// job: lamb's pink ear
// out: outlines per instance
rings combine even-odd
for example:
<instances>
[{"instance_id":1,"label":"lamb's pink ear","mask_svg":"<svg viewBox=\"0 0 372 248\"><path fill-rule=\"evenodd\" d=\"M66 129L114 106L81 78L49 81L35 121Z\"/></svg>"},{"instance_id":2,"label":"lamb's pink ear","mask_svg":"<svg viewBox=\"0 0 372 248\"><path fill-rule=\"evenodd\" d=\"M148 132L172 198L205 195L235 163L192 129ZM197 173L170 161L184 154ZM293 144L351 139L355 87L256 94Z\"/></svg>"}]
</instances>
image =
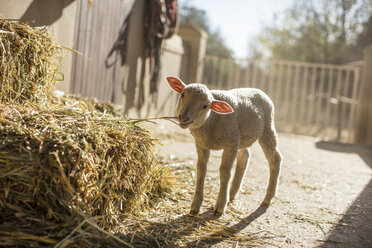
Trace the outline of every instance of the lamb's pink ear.
<instances>
[{"instance_id":1,"label":"lamb's pink ear","mask_svg":"<svg viewBox=\"0 0 372 248\"><path fill-rule=\"evenodd\" d=\"M211 109L215 112L221 114L229 114L234 112L233 108L227 103L223 101L214 100L211 105Z\"/></svg>"},{"instance_id":2,"label":"lamb's pink ear","mask_svg":"<svg viewBox=\"0 0 372 248\"><path fill-rule=\"evenodd\" d=\"M169 84L172 89L179 93L181 93L184 87L186 86L179 78L171 76L169 76L166 78Z\"/></svg>"}]
</instances>

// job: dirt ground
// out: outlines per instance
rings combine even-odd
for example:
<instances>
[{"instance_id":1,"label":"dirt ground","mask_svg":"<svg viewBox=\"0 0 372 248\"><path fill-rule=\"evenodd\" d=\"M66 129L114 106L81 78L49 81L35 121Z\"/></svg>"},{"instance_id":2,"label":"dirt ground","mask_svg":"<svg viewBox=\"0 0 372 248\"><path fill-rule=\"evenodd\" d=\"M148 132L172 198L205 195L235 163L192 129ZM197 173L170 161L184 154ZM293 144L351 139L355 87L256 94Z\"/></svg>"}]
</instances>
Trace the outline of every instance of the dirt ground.
<instances>
[{"instance_id":1,"label":"dirt ground","mask_svg":"<svg viewBox=\"0 0 372 248\"><path fill-rule=\"evenodd\" d=\"M213 151L209 160L204 200L199 218L204 223L188 227L187 235L180 226L189 224L191 217L187 217L193 194L196 154L192 137L189 132L168 121L157 121L157 124L146 123L145 127L164 145L159 147L158 154L173 168L188 168L179 171L186 181L181 180L177 185L187 193L170 203L174 210L169 211L169 207L162 210L161 203L158 207L159 223L163 224L162 234L178 235L179 243L169 243L164 239L164 243L154 242L159 246L218 247L245 247L249 246L272 247L372 247L372 147L347 145L321 141L309 137L286 134L279 134L279 146L284 158L282 166L278 195L268 209L259 207L265 193L268 179L268 166L262 150L256 142L251 148L252 155L241 193L234 203L230 204L222 217L215 220L211 214L211 209L217 197L219 180L218 173L221 151ZM204 231L208 223L222 226L231 233L223 234ZM198 236L197 240L187 242L186 239L191 235ZM263 240L259 242L246 238L255 236ZM166 228L176 228L177 232L171 230Z\"/></svg>"}]
</instances>

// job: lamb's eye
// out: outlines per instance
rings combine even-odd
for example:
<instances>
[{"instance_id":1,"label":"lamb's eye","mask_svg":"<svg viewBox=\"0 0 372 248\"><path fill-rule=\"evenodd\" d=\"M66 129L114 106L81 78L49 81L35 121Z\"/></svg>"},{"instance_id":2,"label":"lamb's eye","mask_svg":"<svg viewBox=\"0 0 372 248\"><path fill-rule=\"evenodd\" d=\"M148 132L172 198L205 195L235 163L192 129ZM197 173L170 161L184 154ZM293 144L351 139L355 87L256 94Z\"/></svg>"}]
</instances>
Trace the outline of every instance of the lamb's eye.
<instances>
[{"instance_id":1,"label":"lamb's eye","mask_svg":"<svg viewBox=\"0 0 372 248\"><path fill-rule=\"evenodd\" d=\"M204 104L206 105L203 105L203 109L206 109L208 106L208 104Z\"/></svg>"},{"instance_id":2,"label":"lamb's eye","mask_svg":"<svg viewBox=\"0 0 372 248\"><path fill-rule=\"evenodd\" d=\"M182 99L184 97L184 93L182 93L181 96Z\"/></svg>"}]
</instances>

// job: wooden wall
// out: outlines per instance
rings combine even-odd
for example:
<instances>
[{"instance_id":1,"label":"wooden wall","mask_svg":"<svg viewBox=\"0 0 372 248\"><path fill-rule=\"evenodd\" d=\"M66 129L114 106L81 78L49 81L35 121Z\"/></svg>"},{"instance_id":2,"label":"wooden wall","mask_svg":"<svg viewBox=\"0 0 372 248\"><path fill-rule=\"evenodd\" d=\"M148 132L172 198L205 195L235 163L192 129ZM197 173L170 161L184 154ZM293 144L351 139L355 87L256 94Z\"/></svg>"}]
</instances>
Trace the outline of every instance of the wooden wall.
<instances>
[{"instance_id":1,"label":"wooden wall","mask_svg":"<svg viewBox=\"0 0 372 248\"><path fill-rule=\"evenodd\" d=\"M87 97L95 97L100 100L113 102L118 104L122 104L124 72L124 66L126 62L127 48L127 41L130 12L132 8L133 0L79 0L77 10L75 47L73 47L84 55L82 56L75 55L73 67L72 78L71 92Z\"/></svg>"}]
</instances>

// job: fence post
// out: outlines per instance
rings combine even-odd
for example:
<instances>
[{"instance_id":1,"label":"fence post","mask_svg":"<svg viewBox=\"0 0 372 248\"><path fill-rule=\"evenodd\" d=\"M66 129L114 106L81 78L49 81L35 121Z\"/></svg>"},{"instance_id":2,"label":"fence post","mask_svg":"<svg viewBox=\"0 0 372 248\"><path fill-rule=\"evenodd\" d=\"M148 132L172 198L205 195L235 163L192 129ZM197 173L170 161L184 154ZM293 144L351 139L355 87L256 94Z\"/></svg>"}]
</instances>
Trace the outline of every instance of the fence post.
<instances>
[{"instance_id":1,"label":"fence post","mask_svg":"<svg viewBox=\"0 0 372 248\"><path fill-rule=\"evenodd\" d=\"M202 81L204 61L206 50L207 33L201 29L194 26L190 24L181 24L178 33L187 44L189 47L190 54L187 63L187 74L185 79L184 79L186 83L200 82Z\"/></svg>"},{"instance_id":2,"label":"fence post","mask_svg":"<svg viewBox=\"0 0 372 248\"><path fill-rule=\"evenodd\" d=\"M357 114L357 121L354 140L356 144L357 143L363 144L372 145L372 92L372 45L370 45L364 49L363 56L363 64L361 81L359 98Z\"/></svg>"}]
</instances>

